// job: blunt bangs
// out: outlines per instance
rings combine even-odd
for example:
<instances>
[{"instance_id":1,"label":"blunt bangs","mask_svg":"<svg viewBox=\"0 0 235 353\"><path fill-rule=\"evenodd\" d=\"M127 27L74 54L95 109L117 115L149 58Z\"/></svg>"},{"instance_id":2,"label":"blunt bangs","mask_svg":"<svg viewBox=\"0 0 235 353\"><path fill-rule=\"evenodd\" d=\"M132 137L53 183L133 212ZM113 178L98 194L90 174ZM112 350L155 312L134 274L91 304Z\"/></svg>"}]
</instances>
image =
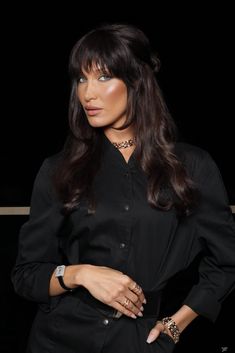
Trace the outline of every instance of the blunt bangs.
<instances>
[{"instance_id":1,"label":"blunt bangs","mask_svg":"<svg viewBox=\"0 0 235 353\"><path fill-rule=\"evenodd\" d=\"M92 71L95 68L102 72L107 73L120 79L126 82L131 82L133 78L137 76L136 67L133 59L133 55L126 46L124 46L119 38L116 38L112 32L103 31L102 30L91 32L75 45L72 51L70 63L70 73L73 79L77 80L80 77L84 70L88 72Z\"/></svg>"}]
</instances>

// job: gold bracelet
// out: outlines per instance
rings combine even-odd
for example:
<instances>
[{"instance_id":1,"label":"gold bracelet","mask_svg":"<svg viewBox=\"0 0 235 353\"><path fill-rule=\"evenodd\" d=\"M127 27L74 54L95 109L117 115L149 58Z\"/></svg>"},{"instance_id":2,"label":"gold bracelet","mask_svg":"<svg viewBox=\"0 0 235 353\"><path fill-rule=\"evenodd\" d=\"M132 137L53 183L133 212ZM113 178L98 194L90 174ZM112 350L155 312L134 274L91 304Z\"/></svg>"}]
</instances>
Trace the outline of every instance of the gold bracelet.
<instances>
[{"instance_id":1,"label":"gold bracelet","mask_svg":"<svg viewBox=\"0 0 235 353\"><path fill-rule=\"evenodd\" d=\"M180 340L179 339L181 333L179 329L174 320L170 317L166 317L162 319L161 322L164 326L168 328L170 332L175 343L176 343Z\"/></svg>"}]
</instances>

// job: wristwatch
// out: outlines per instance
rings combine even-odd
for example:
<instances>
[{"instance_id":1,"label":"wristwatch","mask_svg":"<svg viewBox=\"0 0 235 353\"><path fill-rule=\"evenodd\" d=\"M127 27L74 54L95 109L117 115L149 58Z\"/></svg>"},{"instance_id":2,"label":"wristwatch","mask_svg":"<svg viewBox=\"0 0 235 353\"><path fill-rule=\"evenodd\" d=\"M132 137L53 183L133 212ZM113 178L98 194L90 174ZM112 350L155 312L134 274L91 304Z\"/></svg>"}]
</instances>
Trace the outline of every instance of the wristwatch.
<instances>
[{"instance_id":1,"label":"wristwatch","mask_svg":"<svg viewBox=\"0 0 235 353\"><path fill-rule=\"evenodd\" d=\"M58 278L60 284L62 288L68 291L73 291L73 289L66 286L63 279L64 274L65 270L65 265L60 265L59 267L58 265L55 271L55 277Z\"/></svg>"}]
</instances>

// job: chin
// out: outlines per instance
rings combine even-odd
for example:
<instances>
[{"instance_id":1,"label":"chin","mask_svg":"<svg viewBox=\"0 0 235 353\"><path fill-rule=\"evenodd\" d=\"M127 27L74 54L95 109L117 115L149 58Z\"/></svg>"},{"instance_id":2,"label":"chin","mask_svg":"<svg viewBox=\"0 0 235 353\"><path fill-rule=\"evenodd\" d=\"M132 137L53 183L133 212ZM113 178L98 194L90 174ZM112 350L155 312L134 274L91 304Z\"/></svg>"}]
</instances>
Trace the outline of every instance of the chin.
<instances>
[{"instance_id":1,"label":"chin","mask_svg":"<svg viewBox=\"0 0 235 353\"><path fill-rule=\"evenodd\" d=\"M104 128L110 126L110 124L113 124L110 122L105 122L100 119L99 121L99 119L89 118L88 121L89 125L95 128Z\"/></svg>"},{"instance_id":2,"label":"chin","mask_svg":"<svg viewBox=\"0 0 235 353\"><path fill-rule=\"evenodd\" d=\"M91 127L98 128L105 128L105 127L109 125L107 124L101 124L103 123L92 121L94 122L89 121L88 122Z\"/></svg>"}]
</instances>

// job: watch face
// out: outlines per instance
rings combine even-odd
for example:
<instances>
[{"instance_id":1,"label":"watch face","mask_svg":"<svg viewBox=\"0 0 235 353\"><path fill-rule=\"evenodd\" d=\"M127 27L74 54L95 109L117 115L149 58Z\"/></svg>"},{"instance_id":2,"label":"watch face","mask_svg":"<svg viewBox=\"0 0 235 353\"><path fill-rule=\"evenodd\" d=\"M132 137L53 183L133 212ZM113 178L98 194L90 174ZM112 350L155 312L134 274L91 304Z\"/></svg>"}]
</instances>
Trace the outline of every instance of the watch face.
<instances>
[{"instance_id":1,"label":"watch face","mask_svg":"<svg viewBox=\"0 0 235 353\"><path fill-rule=\"evenodd\" d=\"M59 266L56 268L55 276L57 277L65 275L64 274L65 266L63 265Z\"/></svg>"}]
</instances>

